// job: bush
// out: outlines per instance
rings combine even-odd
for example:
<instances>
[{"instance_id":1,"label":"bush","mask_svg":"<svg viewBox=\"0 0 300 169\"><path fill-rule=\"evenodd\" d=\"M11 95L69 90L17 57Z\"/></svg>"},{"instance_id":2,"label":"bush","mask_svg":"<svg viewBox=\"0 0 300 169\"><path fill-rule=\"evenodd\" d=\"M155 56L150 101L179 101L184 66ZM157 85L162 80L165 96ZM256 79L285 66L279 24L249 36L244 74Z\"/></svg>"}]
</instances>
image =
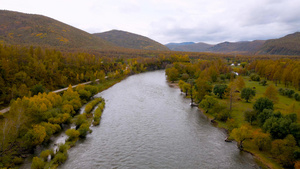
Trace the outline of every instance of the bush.
<instances>
[{"instance_id":1,"label":"bush","mask_svg":"<svg viewBox=\"0 0 300 169\"><path fill-rule=\"evenodd\" d=\"M59 152L63 153L67 153L67 151L69 148L69 146L65 144L61 144L60 146L59 144Z\"/></svg>"},{"instance_id":2,"label":"bush","mask_svg":"<svg viewBox=\"0 0 300 169\"><path fill-rule=\"evenodd\" d=\"M231 118L231 115L229 110L228 109L224 109L222 110L216 115L216 119L221 121L226 122L227 120L227 119Z\"/></svg>"},{"instance_id":3,"label":"bush","mask_svg":"<svg viewBox=\"0 0 300 169\"><path fill-rule=\"evenodd\" d=\"M45 150L40 153L40 158L41 158L46 162L48 160L48 156L51 155L51 159L54 155L54 153L52 149L50 150Z\"/></svg>"},{"instance_id":4,"label":"bush","mask_svg":"<svg viewBox=\"0 0 300 169\"><path fill-rule=\"evenodd\" d=\"M55 156L53 160L53 163L56 164L60 164L64 163L67 159L68 158L68 154L66 153L58 152Z\"/></svg>"},{"instance_id":5,"label":"bush","mask_svg":"<svg viewBox=\"0 0 300 169\"><path fill-rule=\"evenodd\" d=\"M78 130L80 134L80 137L85 138L89 131L90 133L91 131L89 127L91 125L87 123L83 123L83 125L82 123Z\"/></svg>"},{"instance_id":6,"label":"bush","mask_svg":"<svg viewBox=\"0 0 300 169\"><path fill-rule=\"evenodd\" d=\"M80 135L79 131L78 131L74 129L69 129L65 132L68 137L68 141L72 141L78 139L79 135Z\"/></svg>"},{"instance_id":7,"label":"bush","mask_svg":"<svg viewBox=\"0 0 300 169\"><path fill-rule=\"evenodd\" d=\"M74 120L75 126L76 124L76 128L78 128L80 126L82 125L80 124L87 123L87 118L85 113L83 114L77 115Z\"/></svg>"},{"instance_id":8,"label":"bush","mask_svg":"<svg viewBox=\"0 0 300 169\"><path fill-rule=\"evenodd\" d=\"M260 85L265 86L267 85L267 81L265 80L261 80L259 83Z\"/></svg>"},{"instance_id":9,"label":"bush","mask_svg":"<svg viewBox=\"0 0 300 169\"><path fill-rule=\"evenodd\" d=\"M255 75L254 73L250 75L250 79L253 81L260 81L260 76L256 74Z\"/></svg>"},{"instance_id":10,"label":"bush","mask_svg":"<svg viewBox=\"0 0 300 169\"><path fill-rule=\"evenodd\" d=\"M294 97L296 101L300 101L300 96L297 92L296 94L295 92Z\"/></svg>"},{"instance_id":11,"label":"bush","mask_svg":"<svg viewBox=\"0 0 300 169\"><path fill-rule=\"evenodd\" d=\"M31 168L32 169L43 169L45 165L45 163L42 159L38 157L34 157L32 161Z\"/></svg>"}]
</instances>

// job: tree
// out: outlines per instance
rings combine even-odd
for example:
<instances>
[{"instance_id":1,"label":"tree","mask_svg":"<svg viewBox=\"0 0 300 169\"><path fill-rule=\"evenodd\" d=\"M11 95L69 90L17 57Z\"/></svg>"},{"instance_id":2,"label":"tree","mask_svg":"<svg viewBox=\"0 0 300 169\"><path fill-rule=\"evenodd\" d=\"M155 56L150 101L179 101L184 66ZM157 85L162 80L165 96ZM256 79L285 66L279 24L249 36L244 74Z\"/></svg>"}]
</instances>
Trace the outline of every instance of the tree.
<instances>
[{"instance_id":1,"label":"tree","mask_svg":"<svg viewBox=\"0 0 300 169\"><path fill-rule=\"evenodd\" d=\"M272 84L270 85L269 85L264 94L265 97L270 99L273 103L278 103L279 99L278 95L278 91L274 85Z\"/></svg>"},{"instance_id":2,"label":"tree","mask_svg":"<svg viewBox=\"0 0 300 169\"><path fill-rule=\"evenodd\" d=\"M230 107L229 105L230 109L229 107L230 112L232 110L232 106L233 102L235 102L237 98L237 95L236 91L237 87L237 83L236 83L237 81L233 82L230 83L228 89L227 87L227 91L226 95L229 97L229 101Z\"/></svg>"},{"instance_id":3,"label":"tree","mask_svg":"<svg viewBox=\"0 0 300 169\"><path fill-rule=\"evenodd\" d=\"M179 71L174 67L166 69L166 71L167 79L172 82L176 81L177 80L179 75Z\"/></svg>"},{"instance_id":4,"label":"tree","mask_svg":"<svg viewBox=\"0 0 300 169\"><path fill-rule=\"evenodd\" d=\"M243 150L243 142L248 139L252 138L252 130L251 126L247 125L243 125L239 128L236 128L232 130L231 136L238 142L238 148L241 150Z\"/></svg>"},{"instance_id":5,"label":"tree","mask_svg":"<svg viewBox=\"0 0 300 169\"><path fill-rule=\"evenodd\" d=\"M219 97L221 99L222 99L226 91L227 87L227 85L215 85L214 90L213 88L213 93Z\"/></svg>"},{"instance_id":6,"label":"tree","mask_svg":"<svg viewBox=\"0 0 300 169\"><path fill-rule=\"evenodd\" d=\"M249 88L243 88L241 92L241 98L246 100L247 104L249 101L250 100L256 95L256 94L255 90L252 90L254 89L247 87Z\"/></svg>"},{"instance_id":7,"label":"tree","mask_svg":"<svg viewBox=\"0 0 300 169\"><path fill-rule=\"evenodd\" d=\"M210 109L211 109L218 104L218 101L212 96L210 96L206 95L205 98L206 99L204 99L200 102L199 107L205 110L207 111L204 113L208 113Z\"/></svg>"},{"instance_id":8,"label":"tree","mask_svg":"<svg viewBox=\"0 0 300 169\"><path fill-rule=\"evenodd\" d=\"M236 80L235 81L236 84L238 89L241 90L245 87L245 83L243 77L242 76L238 76Z\"/></svg>"},{"instance_id":9,"label":"tree","mask_svg":"<svg viewBox=\"0 0 300 169\"><path fill-rule=\"evenodd\" d=\"M257 116L257 112L253 110L246 110L244 114L244 117L246 121L248 121L252 126L252 122L256 120Z\"/></svg>"},{"instance_id":10,"label":"tree","mask_svg":"<svg viewBox=\"0 0 300 169\"><path fill-rule=\"evenodd\" d=\"M285 139L281 140L282 139L275 140L272 142L272 146L271 153L283 166L289 168L293 166L295 161L294 154L294 152L296 148L296 143L295 139L292 135L288 135Z\"/></svg>"},{"instance_id":11,"label":"tree","mask_svg":"<svg viewBox=\"0 0 300 169\"><path fill-rule=\"evenodd\" d=\"M196 81L195 85L196 87L197 93L196 97L199 102L201 102L203 98L207 95L211 95L210 94L212 91L212 86L210 82L204 79L199 77Z\"/></svg>"},{"instance_id":12,"label":"tree","mask_svg":"<svg viewBox=\"0 0 300 169\"><path fill-rule=\"evenodd\" d=\"M273 103L270 99L263 97L262 97L257 100L256 101L253 106L253 109L259 112L261 112L265 109L269 109L273 110Z\"/></svg>"},{"instance_id":13,"label":"tree","mask_svg":"<svg viewBox=\"0 0 300 169\"><path fill-rule=\"evenodd\" d=\"M270 147L271 142L271 138L269 133L264 133L260 130L262 129L258 129L253 132L253 137L255 145L257 145L257 146L260 151L269 149Z\"/></svg>"}]
</instances>

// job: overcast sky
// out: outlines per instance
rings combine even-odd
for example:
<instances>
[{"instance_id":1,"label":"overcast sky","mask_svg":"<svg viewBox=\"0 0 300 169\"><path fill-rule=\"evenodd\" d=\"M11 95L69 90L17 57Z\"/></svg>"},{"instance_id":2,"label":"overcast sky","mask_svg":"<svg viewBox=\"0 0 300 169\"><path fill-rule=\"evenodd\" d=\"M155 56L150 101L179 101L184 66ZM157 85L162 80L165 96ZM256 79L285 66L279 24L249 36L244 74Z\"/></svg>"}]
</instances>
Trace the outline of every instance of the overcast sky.
<instances>
[{"instance_id":1,"label":"overcast sky","mask_svg":"<svg viewBox=\"0 0 300 169\"><path fill-rule=\"evenodd\" d=\"M255 39L263 40L273 38L278 38L288 34L300 31L300 0L196 0L50 0L0 0L0 9L16 11L34 14L39 14L47 16L78 28L90 33L97 33L107 31L114 29L127 31L145 36L164 44L171 42L196 42L217 43L227 41L233 42L236 41L257 40Z\"/></svg>"}]
</instances>

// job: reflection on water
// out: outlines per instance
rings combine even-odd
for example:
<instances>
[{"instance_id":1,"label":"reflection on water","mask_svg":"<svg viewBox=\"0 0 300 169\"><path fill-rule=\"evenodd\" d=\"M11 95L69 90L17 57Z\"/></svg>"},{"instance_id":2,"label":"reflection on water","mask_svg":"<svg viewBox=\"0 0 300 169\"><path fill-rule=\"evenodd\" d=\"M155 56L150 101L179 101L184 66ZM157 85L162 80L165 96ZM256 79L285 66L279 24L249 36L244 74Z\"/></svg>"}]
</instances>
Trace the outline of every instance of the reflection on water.
<instances>
[{"instance_id":1,"label":"reflection on water","mask_svg":"<svg viewBox=\"0 0 300 169\"><path fill-rule=\"evenodd\" d=\"M170 88L165 79L164 71L155 71L132 76L98 95L106 99L106 107L103 113L101 122L99 127L93 127L93 133L87 136L86 140L78 143L75 147L69 150L69 159L59 168L70 169L116 168L245 168L256 168L256 165L251 155L239 151L234 143L228 143L224 141L226 135L219 129L212 126L207 118L198 109L189 107L189 100L184 98L177 88Z\"/></svg>"}]
</instances>

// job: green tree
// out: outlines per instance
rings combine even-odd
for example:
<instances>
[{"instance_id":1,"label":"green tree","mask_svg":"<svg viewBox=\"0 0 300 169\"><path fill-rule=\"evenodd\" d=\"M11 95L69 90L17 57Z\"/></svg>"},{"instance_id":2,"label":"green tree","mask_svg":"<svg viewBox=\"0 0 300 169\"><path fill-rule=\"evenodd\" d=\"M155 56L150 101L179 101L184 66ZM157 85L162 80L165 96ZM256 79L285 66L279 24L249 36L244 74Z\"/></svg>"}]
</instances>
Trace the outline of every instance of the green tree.
<instances>
[{"instance_id":1,"label":"green tree","mask_svg":"<svg viewBox=\"0 0 300 169\"><path fill-rule=\"evenodd\" d=\"M205 113L208 113L209 111L210 110L219 103L218 102L213 96L210 96L206 95L205 98L206 99L204 99L200 102L199 107L205 110Z\"/></svg>"},{"instance_id":2,"label":"green tree","mask_svg":"<svg viewBox=\"0 0 300 169\"><path fill-rule=\"evenodd\" d=\"M269 109L273 110L273 102L269 99L264 97L260 97L262 98L257 99L253 106L253 109L259 112L261 112L265 109Z\"/></svg>"},{"instance_id":3,"label":"green tree","mask_svg":"<svg viewBox=\"0 0 300 169\"><path fill-rule=\"evenodd\" d=\"M253 110L246 110L244 113L244 117L246 121L250 123L252 126L252 123L256 120L257 116L257 112Z\"/></svg>"},{"instance_id":4,"label":"green tree","mask_svg":"<svg viewBox=\"0 0 300 169\"><path fill-rule=\"evenodd\" d=\"M213 88L213 93L219 97L221 99L223 99L223 97L226 91L227 87L227 85L215 85L214 90Z\"/></svg>"},{"instance_id":5,"label":"green tree","mask_svg":"<svg viewBox=\"0 0 300 169\"><path fill-rule=\"evenodd\" d=\"M246 87L248 88L243 88L241 92L241 98L246 100L247 104L249 101L250 100L256 95L255 89L254 91L252 88Z\"/></svg>"}]
</instances>

